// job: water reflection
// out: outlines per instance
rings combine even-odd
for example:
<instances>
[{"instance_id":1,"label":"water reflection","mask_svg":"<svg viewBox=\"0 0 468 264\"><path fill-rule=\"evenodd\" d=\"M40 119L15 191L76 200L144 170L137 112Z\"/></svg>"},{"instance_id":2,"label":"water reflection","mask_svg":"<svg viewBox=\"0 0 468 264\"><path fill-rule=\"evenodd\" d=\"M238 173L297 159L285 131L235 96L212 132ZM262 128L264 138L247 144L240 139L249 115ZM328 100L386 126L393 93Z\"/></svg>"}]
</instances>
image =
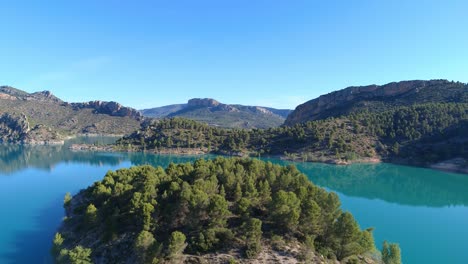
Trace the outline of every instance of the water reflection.
<instances>
[{"instance_id":1,"label":"water reflection","mask_svg":"<svg viewBox=\"0 0 468 264\"><path fill-rule=\"evenodd\" d=\"M293 163L315 183L321 186L344 194L348 196L382 200L393 203L416 206L440 207L458 205L468 206L468 175L448 173L427 169L387 164L356 164L348 166L340 166L312 163ZM213 155L197 156L157 155L146 153L107 153L72 151L68 148L70 142L62 146L33 146L11 145L0 145L0 173L8 174L28 168L36 168L48 171L52 170L58 163L77 163L98 166L108 165L116 166L126 161L134 165L148 164L165 167L170 163L184 163L200 157L213 158ZM74 139L74 143L79 142L93 143L96 138ZM279 164L288 164L292 163L275 159L263 159ZM110 143L116 138L98 138L103 143Z\"/></svg>"},{"instance_id":2,"label":"water reflection","mask_svg":"<svg viewBox=\"0 0 468 264\"><path fill-rule=\"evenodd\" d=\"M155 166L167 167L171 163L185 163L201 157L208 158L216 157L213 155L182 155L158 155L147 153L109 153L86 151L74 151L69 149L69 145L77 143L88 143L93 144L98 138L94 137L84 137L68 141L63 145L51 145L47 146L39 145L35 146L25 145L10 145L8 144L0 145L0 173L6 175L29 168L33 168L50 171L60 163L77 163L89 165L100 166L107 165L112 166L116 166L126 161L130 161L132 165L140 165L149 164ZM112 143L115 138L105 139L99 138L103 143L97 143L102 144Z\"/></svg>"},{"instance_id":3,"label":"water reflection","mask_svg":"<svg viewBox=\"0 0 468 264\"><path fill-rule=\"evenodd\" d=\"M106 144L114 142L117 138L113 137L80 137L66 142L64 145L52 145L48 146L38 145L26 145L4 144L0 145L0 173L4 174L8 174L28 168L35 168L50 171L59 163L81 163L100 166L105 164L108 165L117 165L127 159L120 155L111 155L103 153L89 152L83 152L71 151L68 147L72 144L77 143Z\"/></svg>"},{"instance_id":4,"label":"water reflection","mask_svg":"<svg viewBox=\"0 0 468 264\"><path fill-rule=\"evenodd\" d=\"M319 185L339 192L349 196L366 198L371 199L380 199L388 202L406 205L418 206L439 207L461 205L468 206L468 194L467 190L468 182L468 175L449 173L429 169L387 164L355 164L348 166L336 166L323 164L301 163L296 163L297 167L303 172L315 183Z\"/></svg>"}]
</instances>

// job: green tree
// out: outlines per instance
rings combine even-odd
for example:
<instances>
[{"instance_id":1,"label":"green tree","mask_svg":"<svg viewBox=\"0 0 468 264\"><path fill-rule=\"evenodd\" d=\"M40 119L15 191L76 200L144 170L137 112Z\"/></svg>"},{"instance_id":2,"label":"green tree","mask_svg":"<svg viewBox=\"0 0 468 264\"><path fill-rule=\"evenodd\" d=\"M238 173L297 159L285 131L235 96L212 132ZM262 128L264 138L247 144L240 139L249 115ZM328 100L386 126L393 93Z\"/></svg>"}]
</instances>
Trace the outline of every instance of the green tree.
<instances>
[{"instance_id":1,"label":"green tree","mask_svg":"<svg viewBox=\"0 0 468 264\"><path fill-rule=\"evenodd\" d=\"M97 208L91 202L86 209L85 216L85 222L88 227L90 227L96 224L97 220Z\"/></svg>"},{"instance_id":2,"label":"green tree","mask_svg":"<svg viewBox=\"0 0 468 264\"><path fill-rule=\"evenodd\" d=\"M362 247L362 252L359 253L363 253L367 251L371 251L375 249L375 244L372 232L373 230L373 228L369 228L361 232L361 237L359 241L359 243Z\"/></svg>"},{"instance_id":3,"label":"green tree","mask_svg":"<svg viewBox=\"0 0 468 264\"><path fill-rule=\"evenodd\" d=\"M143 229L148 231L151 227L152 216L150 215L153 213L154 209L153 205L152 205L149 203L144 203L142 207L141 218L142 216L143 224Z\"/></svg>"},{"instance_id":4,"label":"green tree","mask_svg":"<svg viewBox=\"0 0 468 264\"><path fill-rule=\"evenodd\" d=\"M90 248L85 248L81 246L77 246L71 250L67 252L64 263L77 264L92 264L91 257L92 252Z\"/></svg>"},{"instance_id":5,"label":"green tree","mask_svg":"<svg viewBox=\"0 0 468 264\"><path fill-rule=\"evenodd\" d=\"M359 227L353 216L348 212L343 212L337 220L334 225L334 236L338 239L337 252L337 258L340 260L348 256L360 253L361 249L360 245L356 242L361 238L361 235Z\"/></svg>"},{"instance_id":6,"label":"green tree","mask_svg":"<svg viewBox=\"0 0 468 264\"><path fill-rule=\"evenodd\" d=\"M71 194L68 191L65 195L64 199L64 203L63 204L65 208L69 207L71 202L72 198Z\"/></svg>"},{"instance_id":7,"label":"green tree","mask_svg":"<svg viewBox=\"0 0 468 264\"><path fill-rule=\"evenodd\" d=\"M260 253L262 249L261 244L262 232L261 227L262 229L262 222L260 219L254 218L250 218L242 225L241 229L242 229L246 239L246 248L245 253L248 258L254 258Z\"/></svg>"},{"instance_id":8,"label":"green tree","mask_svg":"<svg viewBox=\"0 0 468 264\"><path fill-rule=\"evenodd\" d=\"M61 234L57 232L54 237L53 241L53 245L51 251L52 255L56 257L58 256L62 247L64 240Z\"/></svg>"},{"instance_id":9,"label":"green tree","mask_svg":"<svg viewBox=\"0 0 468 264\"><path fill-rule=\"evenodd\" d=\"M186 236L182 233L178 231L175 231L171 233L171 234L168 247L167 254L170 259L177 259L182 254L185 249L187 245L185 242L186 240Z\"/></svg>"},{"instance_id":10,"label":"green tree","mask_svg":"<svg viewBox=\"0 0 468 264\"><path fill-rule=\"evenodd\" d=\"M228 208L228 203L224 197L220 195L216 194L211 199L209 207L208 206L210 226L213 227L224 227L226 224L227 217L229 216L230 212Z\"/></svg>"},{"instance_id":11,"label":"green tree","mask_svg":"<svg viewBox=\"0 0 468 264\"><path fill-rule=\"evenodd\" d=\"M233 200L235 201L233 202L237 202L242 198L242 194L243 195L241 186L239 182L237 182L235 190Z\"/></svg>"},{"instance_id":12,"label":"green tree","mask_svg":"<svg viewBox=\"0 0 468 264\"><path fill-rule=\"evenodd\" d=\"M278 227L291 231L295 230L298 224L301 210L300 207L300 201L297 197L295 193L291 192L287 192L283 190L278 191L273 199L271 209L271 217L272 221L278 225Z\"/></svg>"},{"instance_id":13,"label":"green tree","mask_svg":"<svg viewBox=\"0 0 468 264\"><path fill-rule=\"evenodd\" d=\"M400 248L397 244L393 243L389 243L386 241L384 241L382 251L382 259L385 264L401 264L401 252Z\"/></svg>"},{"instance_id":14,"label":"green tree","mask_svg":"<svg viewBox=\"0 0 468 264\"><path fill-rule=\"evenodd\" d=\"M266 179L265 181L261 181L259 184L259 195L260 203L263 204L267 204L272 201L271 192L271 188L269 183Z\"/></svg>"},{"instance_id":15,"label":"green tree","mask_svg":"<svg viewBox=\"0 0 468 264\"><path fill-rule=\"evenodd\" d=\"M142 263L149 263L150 261L154 256L154 249L156 245L156 240L153 235L153 234L145 230L144 230L139 233L139 234L135 240L135 244L134 245L137 256Z\"/></svg>"},{"instance_id":16,"label":"green tree","mask_svg":"<svg viewBox=\"0 0 468 264\"><path fill-rule=\"evenodd\" d=\"M317 235L321 233L321 224L320 226L321 218L321 209L319 205L312 199L305 198L302 202L302 214L300 220L299 230L307 234L313 234Z\"/></svg>"}]
</instances>

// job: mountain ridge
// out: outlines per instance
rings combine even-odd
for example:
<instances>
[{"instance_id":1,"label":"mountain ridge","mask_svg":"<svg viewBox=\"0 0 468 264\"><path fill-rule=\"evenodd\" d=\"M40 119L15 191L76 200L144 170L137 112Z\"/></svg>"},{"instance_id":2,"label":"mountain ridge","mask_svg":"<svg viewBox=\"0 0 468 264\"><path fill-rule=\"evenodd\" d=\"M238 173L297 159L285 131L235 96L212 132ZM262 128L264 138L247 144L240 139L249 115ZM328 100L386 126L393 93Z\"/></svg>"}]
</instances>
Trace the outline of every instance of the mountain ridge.
<instances>
[{"instance_id":1,"label":"mountain ridge","mask_svg":"<svg viewBox=\"0 0 468 264\"><path fill-rule=\"evenodd\" d=\"M440 79L435 80L416 80L393 82L383 85L352 86L323 95L299 105L286 119L285 124L289 126L299 123L350 114L362 111L366 111L377 112L394 107L425 103L449 102L464 103L468 102L468 87L466 84Z\"/></svg>"},{"instance_id":2,"label":"mountain ridge","mask_svg":"<svg viewBox=\"0 0 468 264\"><path fill-rule=\"evenodd\" d=\"M65 102L48 91L43 91L30 93L8 86L0 86L0 126L1 134L0 142L38 144L53 144L62 143L65 138L81 134L109 134L120 135L130 133L139 127L144 118L138 111L132 108L126 107L116 102L93 101L81 103L71 103Z\"/></svg>"},{"instance_id":3,"label":"mountain ridge","mask_svg":"<svg viewBox=\"0 0 468 264\"><path fill-rule=\"evenodd\" d=\"M177 104L140 110L143 115L147 117L159 118L172 117L183 117L205 122L211 125L215 126L231 128L267 128L281 126L287 116L292 110L286 109L277 109L268 107L256 106L249 106L237 104L225 104L211 98L192 98L185 104Z\"/></svg>"}]
</instances>

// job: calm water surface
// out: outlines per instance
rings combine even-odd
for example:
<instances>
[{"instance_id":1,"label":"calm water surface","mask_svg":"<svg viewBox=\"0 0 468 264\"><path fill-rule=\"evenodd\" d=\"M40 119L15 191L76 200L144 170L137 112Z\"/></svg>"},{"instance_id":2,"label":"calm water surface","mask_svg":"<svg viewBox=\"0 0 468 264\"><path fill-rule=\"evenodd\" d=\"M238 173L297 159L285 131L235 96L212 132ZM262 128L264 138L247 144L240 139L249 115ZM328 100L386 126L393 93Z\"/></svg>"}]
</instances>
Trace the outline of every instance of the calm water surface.
<instances>
[{"instance_id":1,"label":"calm water surface","mask_svg":"<svg viewBox=\"0 0 468 264\"><path fill-rule=\"evenodd\" d=\"M348 166L339 166L305 163L294 164L315 183L331 191L337 192L342 202L343 209L352 212L362 227L375 227L374 235L379 248L384 239L401 244L404 264L421 263L465 263L468 258L468 227L468 175L446 173L425 169L383 164L360 164ZM0 145L0 227L0 263L52 263L49 254L52 238L64 214L62 207L64 194L68 192L75 193L102 178L107 171L134 165L147 164L166 166L171 162L185 162L198 158L194 156L168 156L137 153L109 153L75 152L69 151L67 146L34 146ZM274 163L286 164L286 162L270 159ZM101 142L109 142L105 138Z\"/></svg>"}]
</instances>

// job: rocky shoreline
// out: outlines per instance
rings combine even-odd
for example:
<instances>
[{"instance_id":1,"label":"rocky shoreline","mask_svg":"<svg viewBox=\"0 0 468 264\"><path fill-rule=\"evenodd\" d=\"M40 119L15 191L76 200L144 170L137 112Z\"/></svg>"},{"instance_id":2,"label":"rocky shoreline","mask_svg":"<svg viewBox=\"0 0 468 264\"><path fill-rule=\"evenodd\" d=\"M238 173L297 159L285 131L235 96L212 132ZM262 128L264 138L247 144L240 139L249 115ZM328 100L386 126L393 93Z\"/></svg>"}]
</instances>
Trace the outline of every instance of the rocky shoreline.
<instances>
[{"instance_id":1,"label":"rocky shoreline","mask_svg":"<svg viewBox=\"0 0 468 264\"><path fill-rule=\"evenodd\" d=\"M468 174L468 160L467 160L463 158L459 157L453 159L447 160L430 165L429 168L450 172Z\"/></svg>"}]
</instances>

